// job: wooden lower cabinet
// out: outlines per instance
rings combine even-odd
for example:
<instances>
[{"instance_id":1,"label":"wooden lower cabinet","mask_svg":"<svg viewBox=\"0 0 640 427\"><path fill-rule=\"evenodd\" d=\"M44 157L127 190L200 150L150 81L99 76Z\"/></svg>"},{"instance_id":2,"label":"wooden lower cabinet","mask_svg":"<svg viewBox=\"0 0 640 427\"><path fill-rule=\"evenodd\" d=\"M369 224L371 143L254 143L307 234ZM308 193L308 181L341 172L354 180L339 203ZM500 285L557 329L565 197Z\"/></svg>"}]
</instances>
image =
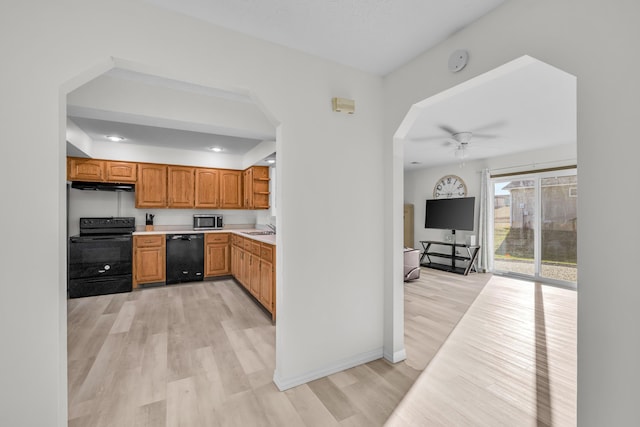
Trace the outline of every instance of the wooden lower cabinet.
<instances>
[{"instance_id":1,"label":"wooden lower cabinet","mask_svg":"<svg viewBox=\"0 0 640 427\"><path fill-rule=\"evenodd\" d=\"M269 244L261 243L260 252L261 261L260 272L260 302L272 313L272 317L275 321L275 247Z\"/></svg>"},{"instance_id":2,"label":"wooden lower cabinet","mask_svg":"<svg viewBox=\"0 0 640 427\"><path fill-rule=\"evenodd\" d=\"M260 289L260 243L254 240L248 239L249 243L250 252L249 259L249 290L255 298L259 299Z\"/></svg>"},{"instance_id":3,"label":"wooden lower cabinet","mask_svg":"<svg viewBox=\"0 0 640 427\"><path fill-rule=\"evenodd\" d=\"M254 298L270 312L274 322L276 313L275 300L275 247L270 244L260 242L234 234L233 233L205 233L205 277L223 276L231 274ZM163 234L133 235L133 288L141 284L166 282L166 236Z\"/></svg>"},{"instance_id":4,"label":"wooden lower cabinet","mask_svg":"<svg viewBox=\"0 0 640 427\"><path fill-rule=\"evenodd\" d=\"M239 258L239 250L237 246L233 244L232 243L231 250L231 275L237 278L239 269L238 270Z\"/></svg>"},{"instance_id":5,"label":"wooden lower cabinet","mask_svg":"<svg viewBox=\"0 0 640 427\"><path fill-rule=\"evenodd\" d=\"M205 235L205 277L212 277L224 275L228 275L231 271L230 258L229 233L211 233Z\"/></svg>"},{"instance_id":6,"label":"wooden lower cabinet","mask_svg":"<svg viewBox=\"0 0 640 427\"><path fill-rule=\"evenodd\" d=\"M166 243L164 234L148 235L133 236L133 288L137 287L139 284L163 282L166 280Z\"/></svg>"},{"instance_id":7,"label":"wooden lower cabinet","mask_svg":"<svg viewBox=\"0 0 640 427\"><path fill-rule=\"evenodd\" d=\"M260 265L260 292L259 301L264 306L272 313L272 317L275 318L274 290L275 288L275 271L273 263L261 260Z\"/></svg>"},{"instance_id":8,"label":"wooden lower cabinet","mask_svg":"<svg viewBox=\"0 0 640 427\"><path fill-rule=\"evenodd\" d=\"M272 320L275 320L275 246L268 244L259 242L249 238L245 238L234 234L231 237L231 273L240 284L262 305L272 314Z\"/></svg>"},{"instance_id":9,"label":"wooden lower cabinet","mask_svg":"<svg viewBox=\"0 0 640 427\"><path fill-rule=\"evenodd\" d=\"M260 293L260 263L261 261L259 257L253 254L250 255L249 264L250 277L249 282L249 290L255 298L259 299Z\"/></svg>"},{"instance_id":10,"label":"wooden lower cabinet","mask_svg":"<svg viewBox=\"0 0 640 427\"><path fill-rule=\"evenodd\" d=\"M240 274L241 282L246 289L250 292L251 280L251 272L250 267L251 255L250 251L242 250L241 253L241 259Z\"/></svg>"}]
</instances>

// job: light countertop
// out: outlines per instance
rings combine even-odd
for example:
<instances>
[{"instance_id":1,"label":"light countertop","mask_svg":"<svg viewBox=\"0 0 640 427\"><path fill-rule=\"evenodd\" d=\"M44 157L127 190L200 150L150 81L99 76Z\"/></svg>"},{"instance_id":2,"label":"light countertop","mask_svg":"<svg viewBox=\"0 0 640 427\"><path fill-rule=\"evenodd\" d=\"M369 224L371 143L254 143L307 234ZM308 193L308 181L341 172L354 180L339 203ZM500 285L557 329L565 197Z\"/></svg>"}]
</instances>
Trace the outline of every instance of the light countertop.
<instances>
[{"instance_id":1,"label":"light countertop","mask_svg":"<svg viewBox=\"0 0 640 427\"><path fill-rule=\"evenodd\" d=\"M248 238L275 246L276 242L276 235L255 235L247 234L247 232L266 231L261 229L240 227L238 228L225 228L217 230L195 230L191 227L183 225L155 225L153 231L146 231L144 226L139 226L137 231L133 232L133 235L173 234L196 234L219 233L230 233L239 235L243 237Z\"/></svg>"}]
</instances>

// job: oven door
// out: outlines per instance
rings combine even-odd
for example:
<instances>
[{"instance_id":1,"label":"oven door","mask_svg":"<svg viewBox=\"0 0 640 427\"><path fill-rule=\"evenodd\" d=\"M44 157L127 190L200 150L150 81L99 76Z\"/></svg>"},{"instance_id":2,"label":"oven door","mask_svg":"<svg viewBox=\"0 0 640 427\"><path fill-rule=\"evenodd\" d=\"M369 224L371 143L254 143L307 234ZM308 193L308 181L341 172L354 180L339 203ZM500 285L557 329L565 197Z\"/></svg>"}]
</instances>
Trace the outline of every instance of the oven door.
<instances>
[{"instance_id":1,"label":"oven door","mask_svg":"<svg viewBox=\"0 0 640 427\"><path fill-rule=\"evenodd\" d=\"M124 275L131 275L132 271L132 239L131 235L121 235L117 236L79 236L71 237L69 241L69 268L68 273L69 279L92 278L101 278Z\"/></svg>"}]
</instances>

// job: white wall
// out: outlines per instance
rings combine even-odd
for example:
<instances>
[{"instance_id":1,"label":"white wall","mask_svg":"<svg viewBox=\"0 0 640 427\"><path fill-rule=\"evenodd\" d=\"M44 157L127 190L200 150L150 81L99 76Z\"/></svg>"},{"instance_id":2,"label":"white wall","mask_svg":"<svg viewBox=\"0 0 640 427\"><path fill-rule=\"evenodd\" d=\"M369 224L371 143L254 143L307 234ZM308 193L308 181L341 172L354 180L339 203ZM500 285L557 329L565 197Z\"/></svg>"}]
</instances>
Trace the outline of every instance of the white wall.
<instances>
[{"instance_id":1,"label":"white wall","mask_svg":"<svg viewBox=\"0 0 640 427\"><path fill-rule=\"evenodd\" d=\"M629 130L636 127L640 103L639 56L634 54L640 34L637 18L640 14L640 3L629 0L602 1L596 0L569 0L547 1L511 0L385 78L385 140L390 142L385 150L386 198L386 218L393 221L395 233L387 234L387 247L401 243L390 237L402 234L401 202L393 195L402 193L402 171L393 153L400 149L390 143L393 134L412 104L526 54L577 76L578 119L577 123L580 194L578 201L580 237L578 243L579 274L578 321L578 426L637 425L640 418L637 388L640 381L640 340L638 336L640 290L636 271L618 267L627 254L635 253L634 245L640 238L640 229L632 225L637 223L637 199L633 188L640 180L640 170L637 166L636 143L629 135ZM471 58L466 68L455 74L446 71L449 54L460 48L468 49ZM386 283L395 280L392 261L386 264ZM625 233L618 232L615 224L626 224ZM389 317L393 307L386 305L386 312ZM611 218L612 208L616 211L613 225ZM617 248L603 252L602 248Z\"/></svg>"},{"instance_id":2,"label":"white wall","mask_svg":"<svg viewBox=\"0 0 640 427\"><path fill-rule=\"evenodd\" d=\"M109 67L112 59L128 68L212 87L240 87L250 89L280 123L276 136L278 157L277 206L278 246L276 378L285 387L382 354L383 240L381 235L383 192L361 190L382 188L382 83L380 78L238 34L133 0L61 0L54 2L4 2L0 8L0 49L4 54L0 77L2 92L0 105L4 143L0 145L0 177L5 184L2 198L16 209L2 209L1 223L4 240L12 242L10 250L3 251L0 296L0 333L4 347L0 353L0 425L66 425L66 275L65 94ZM354 116L331 112L331 97L342 96L357 100L358 110ZM359 268L353 269L354 248L364 248L368 252L358 260ZM354 165L361 165L355 175Z\"/></svg>"},{"instance_id":3,"label":"white wall","mask_svg":"<svg viewBox=\"0 0 640 427\"><path fill-rule=\"evenodd\" d=\"M154 214L154 225L185 226L186 230L193 226L193 214L213 213L222 214L225 226L245 226L258 224L258 215L269 216L269 211L248 210L184 209L135 209L135 192L88 191L70 188L69 193L68 222L68 231L69 235L79 234L79 219L83 217L118 216L135 217L137 229L144 229L146 213Z\"/></svg>"}]
</instances>

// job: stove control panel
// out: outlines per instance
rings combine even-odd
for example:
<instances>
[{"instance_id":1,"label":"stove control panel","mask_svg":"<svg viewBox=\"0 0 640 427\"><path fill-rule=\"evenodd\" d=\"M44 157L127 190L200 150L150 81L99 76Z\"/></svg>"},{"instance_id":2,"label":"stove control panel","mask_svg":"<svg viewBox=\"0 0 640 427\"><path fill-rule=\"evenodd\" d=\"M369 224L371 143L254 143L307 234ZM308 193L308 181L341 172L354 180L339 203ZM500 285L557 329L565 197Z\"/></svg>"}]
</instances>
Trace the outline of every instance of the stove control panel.
<instances>
[{"instance_id":1,"label":"stove control panel","mask_svg":"<svg viewBox=\"0 0 640 427\"><path fill-rule=\"evenodd\" d=\"M80 218L80 228L81 234L94 233L100 233L98 232L107 233L111 232L118 233L130 233L135 231L135 217L94 217L92 218Z\"/></svg>"}]
</instances>

